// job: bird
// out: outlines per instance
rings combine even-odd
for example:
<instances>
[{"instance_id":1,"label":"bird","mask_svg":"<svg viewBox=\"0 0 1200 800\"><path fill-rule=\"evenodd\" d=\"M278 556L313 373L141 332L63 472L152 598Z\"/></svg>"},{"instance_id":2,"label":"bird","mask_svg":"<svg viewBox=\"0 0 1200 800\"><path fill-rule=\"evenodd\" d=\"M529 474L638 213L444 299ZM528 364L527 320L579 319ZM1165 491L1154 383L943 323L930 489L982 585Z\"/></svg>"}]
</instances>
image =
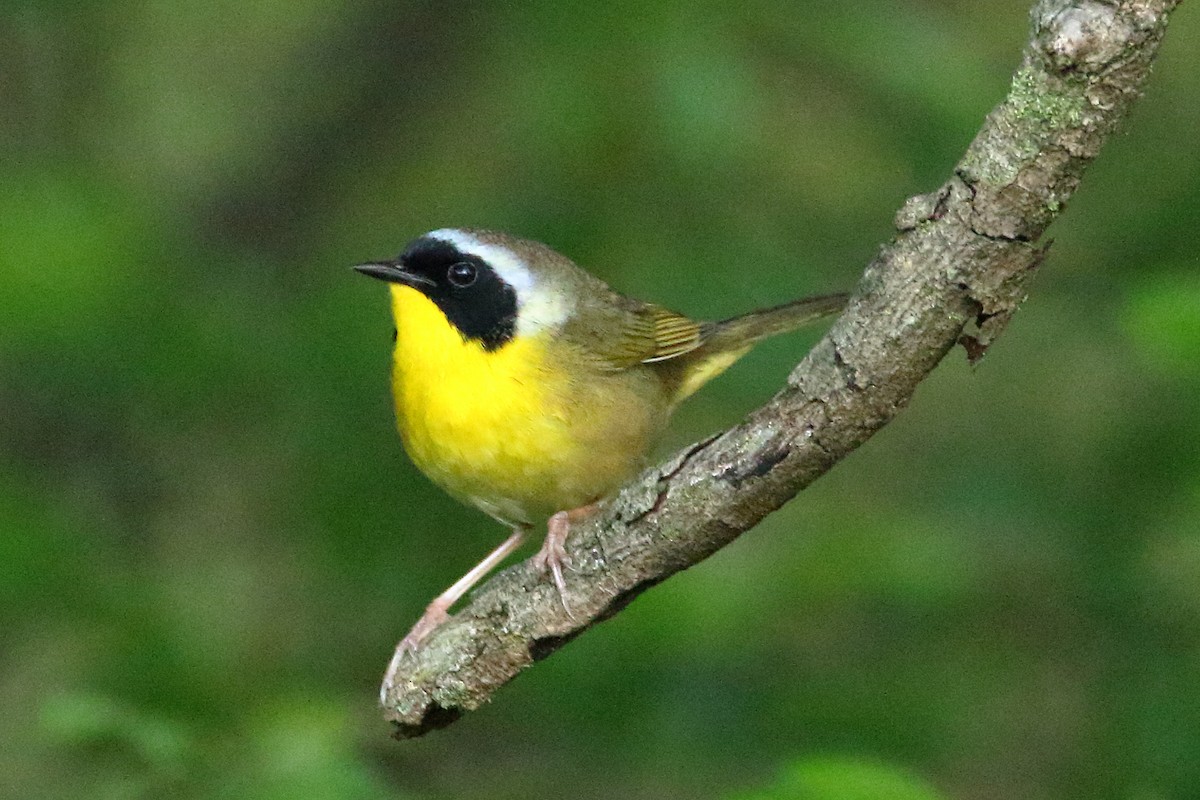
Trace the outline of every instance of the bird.
<instances>
[{"instance_id":1,"label":"bird","mask_svg":"<svg viewBox=\"0 0 1200 800\"><path fill-rule=\"evenodd\" d=\"M519 546L529 531L544 520L548 532L532 563L552 579L568 615L565 544L571 525L588 516L598 502L635 474L664 430L675 407L730 366L760 341L841 311L848 299L844 293L815 296L713 322L695 320L661 306L622 295L548 245L500 232L467 228L444 228L412 240L396 258L360 264L354 270L388 283L395 328L391 379L398 432L410 459L433 483L511 529L510 536L431 603L409 633L398 644L381 686L380 701L385 704L405 656L447 619L451 606Z\"/></svg>"}]
</instances>

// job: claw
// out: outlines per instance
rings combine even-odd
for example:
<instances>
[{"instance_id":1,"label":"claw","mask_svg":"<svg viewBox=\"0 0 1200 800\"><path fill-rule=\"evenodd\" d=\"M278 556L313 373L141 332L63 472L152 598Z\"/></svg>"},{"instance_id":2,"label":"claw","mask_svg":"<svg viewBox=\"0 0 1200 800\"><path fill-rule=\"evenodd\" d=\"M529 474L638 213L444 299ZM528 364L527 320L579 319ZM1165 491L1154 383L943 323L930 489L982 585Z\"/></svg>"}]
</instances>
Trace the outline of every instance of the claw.
<instances>
[{"instance_id":1,"label":"claw","mask_svg":"<svg viewBox=\"0 0 1200 800\"><path fill-rule=\"evenodd\" d=\"M533 565L538 569L551 575L564 610L571 619L575 618L568 604L566 596L567 589L563 572L564 566L570 568L570 561L565 549L565 542L569 532L570 520L568 512L560 511L549 518L547 525L547 535L542 547L532 560Z\"/></svg>"},{"instance_id":2,"label":"claw","mask_svg":"<svg viewBox=\"0 0 1200 800\"><path fill-rule=\"evenodd\" d=\"M394 687L399 669L406 656L415 651L418 645L449 618L448 609L509 554L523 542L524 528L516 528L509 537L466 574L428 605L424 614L397 646L385 673L380 690L380 703L385 706Z\"/></svg>"},{"instance_id":3,"label":"claw","mask_svg":"<svg viewBox=\"0 0 1200 800\"><path fill-rule=\"evenodd\" d=\"M570 569L570 560L565 549L565 543L572 523L586 518L596 510L597 504L593 503L567 511L560 511L551 516L547 523L547 535L542 547L532 560L535 567L550 574L557 590L564 610L574 622L576 619L567 601L565 580L563 574L564 567Z\"/></svg>"},{"instance_id":4,"label":"claw","mask_svg":"<svg viewBox=\"0 0 1200 800\"><path fill-rule=\"evenodd\" d=\"M415 651L418 645L449 618L448 610L450 603L439 597L430 604L423 615L397 646L383 678L380 690L380 703L386 706L387 698L396 683L396 677L400 667L406 656Z\"/></svg>"}]
</instances>

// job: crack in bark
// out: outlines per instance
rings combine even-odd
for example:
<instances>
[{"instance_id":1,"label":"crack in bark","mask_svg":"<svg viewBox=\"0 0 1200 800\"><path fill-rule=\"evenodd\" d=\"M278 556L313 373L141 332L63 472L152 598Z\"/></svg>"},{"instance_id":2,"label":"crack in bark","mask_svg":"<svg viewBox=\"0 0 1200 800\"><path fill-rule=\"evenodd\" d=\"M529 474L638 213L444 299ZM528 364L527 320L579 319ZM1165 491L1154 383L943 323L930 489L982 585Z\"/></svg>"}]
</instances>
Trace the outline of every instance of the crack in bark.
<instances>
[{"instance_id":1,"label":"crack in bark","mask_svg":"<svg viewBox=\"0 0 1200 800\"><path fill-rule=\"evenodd\" d=\"M655 498L649 507L637 513L625 522L629 525L634 524L656 513L665 500L669 492L670 480L686 468L689 462L711 444L719 438L721 434L717 433L695 443L686 448L674 463L670 462L658 470L659 476L656 483L657 493Z\"/></svg>"},{"instance_id":2,"label":"crack in bark","mask_svg":"<svg viewBox=\"0 0 1200 800\"><path fill-rule=\"evenodd\" d=\"M741 487L748 479L765 477L791 454L793 448L789 443L785 442L775 447L755 453L749 464L731 465L718 474L719 478L731 484L735 489Z\"/></svg>"}]
</instances>

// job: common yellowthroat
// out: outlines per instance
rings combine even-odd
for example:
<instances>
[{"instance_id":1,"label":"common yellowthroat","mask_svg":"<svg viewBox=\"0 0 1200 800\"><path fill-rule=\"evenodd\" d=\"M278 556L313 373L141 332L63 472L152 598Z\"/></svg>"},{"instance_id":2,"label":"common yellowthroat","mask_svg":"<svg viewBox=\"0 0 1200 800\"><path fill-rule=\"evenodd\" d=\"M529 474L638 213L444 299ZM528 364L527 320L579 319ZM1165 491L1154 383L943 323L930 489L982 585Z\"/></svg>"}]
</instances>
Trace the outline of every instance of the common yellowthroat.
<instances>
[{"instance_id":1,"label":"common yellowthroat","mask_svg":"<svg viewBox=\"0 0 1200 800\"><path fill-rule=\"evenodd\" d=\"M443 228L412 241L398 258L355 266L360 272L389 283L396 330L392 382L399 432L412 461L436 484L512 529L512 536L430 604L419 621L398 646L384 680L380 701L385 700L403 656L448 617L450 606L519 545L532 525L547 519L548 533L534 563L549 572L565 604L564 547L570 524L630 477L640 466L678 404L746 353L756 342L839 311L847 301L844 294L813 297L717 322L699 322L652 304L623 296L546 245L497 232Z\"/></svg>"}]
</instances>

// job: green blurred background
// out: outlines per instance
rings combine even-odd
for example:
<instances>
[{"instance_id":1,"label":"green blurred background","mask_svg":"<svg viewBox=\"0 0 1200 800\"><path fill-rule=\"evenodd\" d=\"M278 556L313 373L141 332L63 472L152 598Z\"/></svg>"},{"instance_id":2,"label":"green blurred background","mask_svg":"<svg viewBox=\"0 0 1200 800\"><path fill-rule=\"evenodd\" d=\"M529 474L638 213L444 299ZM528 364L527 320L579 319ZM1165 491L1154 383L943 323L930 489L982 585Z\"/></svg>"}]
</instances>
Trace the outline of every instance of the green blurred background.
<instances>
[{"instance_id":1,"label":"green blurred background","mask_svg":"<svg viewBox=\"0 0 1200 800\"><path fill-rule=\"evenodd\" d=\"M391 325L383 287L348 270L438 226L497 227L549 242L624 291L710 318L854 283L907 196L937 188L1006 87L1026 36L1026 0L706 3L215 2L7 0L0 10L0 663L0 796L16 798L814 798L1179 798L1200 796L1200 278L1196 221L1200 211L1200 14L1183 4L1144 98L1052 233L1056 243L1025 308L977 369L956 352L920 389L910 410L792 504L706 563L670 581L502 690L493 705L422 741L392 742L375 706L378 679L394 645L430 599L501 539L502 529L433 489L406 461L393 428L386 376ZM688 405L671 433L674 446L726 426L769 396L818 331L768 343Z\"/></svg>"}]
</instances>

